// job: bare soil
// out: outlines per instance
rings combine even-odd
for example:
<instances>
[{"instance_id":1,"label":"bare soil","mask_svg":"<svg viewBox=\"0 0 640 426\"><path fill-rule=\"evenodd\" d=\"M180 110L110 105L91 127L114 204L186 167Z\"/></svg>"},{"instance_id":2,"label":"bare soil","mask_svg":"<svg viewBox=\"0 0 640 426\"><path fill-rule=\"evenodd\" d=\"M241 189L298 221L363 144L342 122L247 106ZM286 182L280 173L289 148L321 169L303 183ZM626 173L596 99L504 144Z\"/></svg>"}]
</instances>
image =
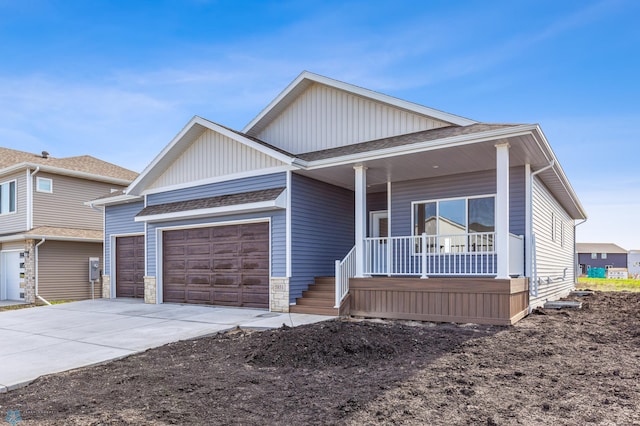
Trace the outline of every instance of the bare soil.
<instances>
[{"instance_id":1,"label":"bare soil","mask_svg":"<svg viewBox=\"0 0 640 426\"><path fill-rule=\"evenodd\" d=\"M583 298L582 310L538 310L512 327L353 320L337 320L300 327L257 332L237 331L200 339L175 343L103 365L40 378L29 386L0 395L0 422L9 410L20 410L21 425L40 424L80 425L161 424L313 425L340 424L512 425L523 424L583 425L588 424L640 425L640 293L599 293Z\"/></svg>"}]
</instances>

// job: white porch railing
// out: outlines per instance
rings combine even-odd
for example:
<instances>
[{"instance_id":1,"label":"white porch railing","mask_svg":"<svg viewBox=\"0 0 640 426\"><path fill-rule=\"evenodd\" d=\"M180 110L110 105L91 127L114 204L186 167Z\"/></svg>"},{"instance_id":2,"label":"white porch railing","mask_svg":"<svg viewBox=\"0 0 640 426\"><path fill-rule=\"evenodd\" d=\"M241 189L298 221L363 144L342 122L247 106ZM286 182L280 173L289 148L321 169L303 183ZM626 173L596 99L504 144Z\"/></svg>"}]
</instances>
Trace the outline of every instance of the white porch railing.
<instances>
[{"instance_id":1,"label":"white porch railing","mask_svg":"<svg viewBox=\"0 0 640 426\"><path fill-rule=\"evenodd\" d=\"M383 275L420 276L424 278L431 276L491 276L497 274L497 254L495 250L495 232L485 232L435 236L423 234L418 236L386 237L365 238L365 275ZM514 270L509 273L521 275L524 262L524 245L521 237L511 235L510 243L513 247L510 252L510 257L514 259L511 263Z\"/></svg>"},{"instance_id":2,"label":"white porch railing","mask_svg":"<svg viewBox=\"0 0 640 426\"><path fill-rule=\"evenodd\" d=\"M342 301L349 291L349 278L355 277L356 271L356 249L354 246L345 257L343 260L335 260L335 308L339 309Z\"/></svg>"}]
</instances>

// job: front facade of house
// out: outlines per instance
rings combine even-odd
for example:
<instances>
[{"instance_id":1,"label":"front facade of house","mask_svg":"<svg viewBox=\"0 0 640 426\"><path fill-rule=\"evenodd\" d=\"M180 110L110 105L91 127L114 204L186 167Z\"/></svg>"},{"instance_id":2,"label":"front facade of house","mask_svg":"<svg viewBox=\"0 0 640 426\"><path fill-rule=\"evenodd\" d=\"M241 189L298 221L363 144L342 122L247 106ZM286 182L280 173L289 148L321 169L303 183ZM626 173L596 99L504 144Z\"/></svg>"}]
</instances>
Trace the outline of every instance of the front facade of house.
<instances>
[{"instance_id":1,"label":"front facade of house","mask_svg":"<svg viewBox=\"0 0 640 426\"><path fill-rule=\"evenodd\" d=\"M621 268L626 269L628 266L628 252L623 248L611 243L577 243L576 248L579 266L581 274L586 275L591 268L602 268L606 269L615 268Z\"/></svg>"},{"instance_id":2,"label":"front facade of house","mask_svg":"<svg viewBox=\"0 0 640 426\"><path fill-rule=\"evenodd\" d=\"M88 156L61 158L54 158L45 153L39 155L0 147L0 299L31 303L53 300L78 300L92 297L91 285L88 279L88 257L102 258L103 218L100 211L92 209L84 204L86 200L102 196L114 189L121 190L136 177L135 173ZM99 280L95 280L94 296L100 296Z\"/></svg>"},{"instance_id":3,"label":"front facade of house","mask_svg":"<svg viewBox=\"0 0 640 426\"><path fill-rule=\"evenodd\" d=\"M105 207L105 297L144 297L148 303L202 303L267 308L276 311L355 312L372 316L456 319L500 314L509 323L525 314L528 308L566 293L574 286L574 220L586 216L538 125L509 125L481 123L411 103L317 75L304 72L240 132L195 116L124 193L94 202ZM313 299L329 294L330 306ZM317 277L337 277L331 283ZM377 306L375 314L366 305ZM409 293L397 296L404 287Z\"/></svg>"}]
</instances>

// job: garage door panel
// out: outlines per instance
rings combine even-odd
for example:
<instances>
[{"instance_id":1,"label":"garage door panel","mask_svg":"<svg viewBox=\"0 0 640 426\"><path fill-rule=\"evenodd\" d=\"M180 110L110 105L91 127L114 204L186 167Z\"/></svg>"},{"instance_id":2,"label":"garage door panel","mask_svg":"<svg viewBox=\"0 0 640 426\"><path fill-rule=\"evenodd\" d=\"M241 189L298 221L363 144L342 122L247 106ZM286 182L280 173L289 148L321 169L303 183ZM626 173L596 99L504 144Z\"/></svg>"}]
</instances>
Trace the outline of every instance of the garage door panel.
<instances>
[{"instance_id":1,"label":"garage door panel","mask_svg":"<svg viewBox=\"0 0 640 426\"><path fill-rule=\"evenodd\" d=\"M240 274L223 274L217 273L213 275L213 281L212 281L215 286L225 286L238 288L241 284L241 279Z\"/></svg>"},{"instance_id":2,"label":"garage door panel","mask_svg":"<svg viewBox=\"0 0 640 426\"><path fill-rule=\"evenodd\" d=\"M262 273L268 273L269 267L269 259L265 257L246 257L242 259L240 269L247 271L259 271Z\"/></svg>"},{"instance_id":3,"label":"garage door panel","mask_svg":"<svg viewBox=\"0 0 640 426\"><path fill-rule=\"evenodd\" d=\"M185 269L186 264L186 260L183 258L177 260L164 258L166 259L165 260L164 266L170 271L184 271Z\"/></svg>"},{"instance_id":4,"label":"garage door panel","mask_svg":"<svg viewBox=\"0 0 640 426\"><path fill-rule=\"evenodd\" d=\"M256 241L252 242L243 242L239 253L243 256L252 255L258 255L262 256L268 252L268 242L262 241Z\"/></svg>"},{"instance_id":5,"label":"garage door panel","mask_svg":"<svg viewBox=\"0 0 640 426\"><path fill-rule=\"evenodd\" d=\"M212 260L212 270L215 271L226 270L230 270L237 271L241 266L241 259L236 257L232 258L225 258L219 259L217 258Z\"/></svg>"},{"instance_id":6,"label":"garage door panel","mask_svg":"<svg viewBox=\"0 0 640 426\"><path fill-rule=\"evenodd\" d=\"M210 286L211 283L209 274L205 275L201 275L189 274L191 275L187 275L187 277L186 281L187 285L207 286Z\"/></svg>"},{"instance_id":7,"label":"garage door panel","mask_svg":"<svg viewBox=\"0 0 640 426\"><path fill-rule=\"evenodd\" d=\"M186 248L182 245L166 245L163 249L163 256L169 257L173 256L178 257L183 257L185 254L185 250Z\"/></svg>"},{"instance_id":8,"label":"garage door panel","mask_svg":"<svg viewBox=\"0 0 640 426\"><path fill-rule=\"evenodd\" d=\"M239 239L239 230L238 226L222 226L216 227L211 228L211 237L212 239L224 241L225 240L232 240L234 241Z\"/></svg>"},{"instance_id":9,"label":"garage door panel","mask_svg":"<svg viewBox=\"0 0 640 426\"><path fill-rule=\"evenodd\" d=\"M240 244L236 242L230 243L222 243L218 241L213 241L213 252L214 256L218 257L231 256L236 256L240 251Z\"/></svg>"},{"instance_id":10,"label":"garage door panel","mask_svg":"<svg viewBox=\"0 0 640 426\"><path fill-rule=\"evenodd\" d=\"M239 298L239 292L230 292L222 290L215 290L214 293L214 297L213 302L217 304L229 305L234 306L240 306L241 304Z\"/></svg>"},{"instance_id":11,"label":"garage door panel","mask_svg":"<svg viewBox=\"0 0 640 426\"><path fill-rule=\"evenodd\" d=\"M191 259L187 260L186 265L186 266L190 271L199 270L204 270L209 271L211 268L211 260L207 258L203 258L205 259Z\"/></svg>"},{"instance_id":12,"label":"garage door panel","mask_svg":"<svg viewBox=\"0 0 640 426\"><path fill-rule=\"evenodd\" d=\"M117 237L115 241L115 262L116 270L115 274L116 288L116 297L144 297L144 270L145 266L144 253L144 236L128 236L126 237Z\"/></svg>"},{"instance_id":13,"label":"garage door panel","mask_svg":"<svg viewBox=\"0 0 640 426\"><path fill-rule=\"evenodd\" d=\"M244 275L241 280L241 283L245 288L252 287L264 288L265 286L268 290L268 279L265 279L263 275ZM266 293L266 288L265 291Z\"/></svg>"},{"instance_id":14,"label":"garage door panel","mask_svg":"<svg viewBox=\"0 0 640 426\"><path fill-rule=\"evenodd\" d=\"M197 228L195 229L191 229L184 231L184 235L185 239L195 242L208 242L210 239L210 233L209 229L205 228Z\"/></svg>"}]
</instances>

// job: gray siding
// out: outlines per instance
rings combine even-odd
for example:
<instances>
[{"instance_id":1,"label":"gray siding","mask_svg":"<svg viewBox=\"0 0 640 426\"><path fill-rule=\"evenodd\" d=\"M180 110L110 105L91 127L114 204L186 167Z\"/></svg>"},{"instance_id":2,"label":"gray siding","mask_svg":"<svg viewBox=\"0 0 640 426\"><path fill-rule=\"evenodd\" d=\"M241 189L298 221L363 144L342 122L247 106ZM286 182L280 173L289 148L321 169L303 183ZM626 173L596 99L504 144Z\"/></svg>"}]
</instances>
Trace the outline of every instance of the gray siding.
<instances>
[{"instance_id":1,"label":"gray siding","mask_svg":"<svg viewBox=\"0 0 640 426\"><path fill-rule=\"evenodd\" d=\"M144 234L144 222L134 222L135 217L144 207L144 202L136 202L126 204L107 206L105 208L105 220L104 224L105 230L104 246L105 260L105 275L111 275L111 239L112 235L130 234Z\"/></svg>"},{"instance_id":2,"label":"gray siding","mask_svg":"<svg viewBox=\"0 0 640 426\"><path fill-rule=\"evenodd\" d=\"M153 194L147 195L147 205L155 205L201 198L253 191L286 186L286 173L282 172L260 176L250 177L240 179L197 186Z\"/></svg>"},{"instance_id":3,"label":"gray siding","mask_svg":"<svg viewBox=\"0 0 640 426\"><path fill-rule=\"evenodd\" d=\"M84 229L103 230L103 214L87 206L84 203L110 193L111 189L122 189L123 187L111 184L40 172L33 178L33 227L45 226L60 227L70 227ZM53 193L40 192L36 191L36 181L38 177L52 179Z\"/></svg>"},{"instance_id":4,"label":"gray siding","mask_svg":"<svg viewBox=\"0 0 640 426\"><path fill-rule=\"evenodd\" d=\"M48 300L78 300L91 298L91 286L88 275L88 257L102 257L102 243L84 243L60 241L46 241L38 250L38 267L39 295ZM94 297L101 298L101 282L94 282Z\"/></svg>"},{"instance_id":5,"label":"gray siding","mask_svg":"<svg viewBox=\"0 0 640 426\"><path fill-rule=\"evenodd\" d=\"M606 259L602 259L601 254L603 253L597 253L597 259L591 259L591 253L580 253L579 256L579 263L594 268L604 268L609 265L616 268L627 268L631 266L627 261L627 254L615 253L608 253Z\"/></svg>"},{"instance_id":6,"label":"gray siding","mask_svg":"<svg viewBox=\"0 0 640 426\"><path fill-rule=\"evenodd\" d=\"M157 232L158 228L171 228L198 225L209 226L226 222L242 221L256 219L265 219L270 218L271 222L271 276L284 277L286 273L286 217L284 209L271 212L261 212L250 214L236 215L212 218L203 218L156 223L149 223L147 233L147 274L150 276L157 276L158 265L157 260L162 254L157 252Z\"/></svg>"},{"instance_id":7,"label":"gray siding","mask_svg":"<svg viewBox=\"0 0 640 426\"><path fill-rule=\"evenodd\" d=\"M10 182L8 181L16 180L16 212L0 215L0 235L26 231L27 225L26 223L27 219L26 175L26 171L22 171L11 175L0 177L0 183Z\"/></svg>"},{"instance_id":8,"label":"gray siding","mask_svg":"<svg viewBox=\"0 0 640 426\"><path fill-rule=\"evenodd\" d=\"M496 194L496 176L495 171L487 171L437 177L432 179L425 179L392 183L392 209L391 216L393 236L406 236L412 234L411 211L411 205L412 201L432 200L493 194ZM517 235L523 235L525 231L525 184L523 168L511 168L510 173L510 232Z\"/></svg>"},{"instance_id":9,"label":"gray siding","mask_svg":"<svg viewBox=\"0 0 640 426\"><path fill-rule=\"evenodd\" d=\"M533 309L548 300L555 300L567 294L574 286L575 281L574 248L574 222L566 212L536 177L533 183L533 230L535 237L535 267L538 279L538 297L531 296L530 304ZM556 238L552 237L552 219L555 219Z\"/></svg>"},{"instance_id":10,"label":"gray siding","mask_svg":"<svg viewBox=\"0 0 640 426\"><path fill-rule=\"evenodd\" d=\"M335 261L343 258L354 245L354 195L351 191L292 173L291 192L292 275L290 279L290 301L293 302L312 283L315 276L334 276Z\"/></svg>"}]
</instances>

